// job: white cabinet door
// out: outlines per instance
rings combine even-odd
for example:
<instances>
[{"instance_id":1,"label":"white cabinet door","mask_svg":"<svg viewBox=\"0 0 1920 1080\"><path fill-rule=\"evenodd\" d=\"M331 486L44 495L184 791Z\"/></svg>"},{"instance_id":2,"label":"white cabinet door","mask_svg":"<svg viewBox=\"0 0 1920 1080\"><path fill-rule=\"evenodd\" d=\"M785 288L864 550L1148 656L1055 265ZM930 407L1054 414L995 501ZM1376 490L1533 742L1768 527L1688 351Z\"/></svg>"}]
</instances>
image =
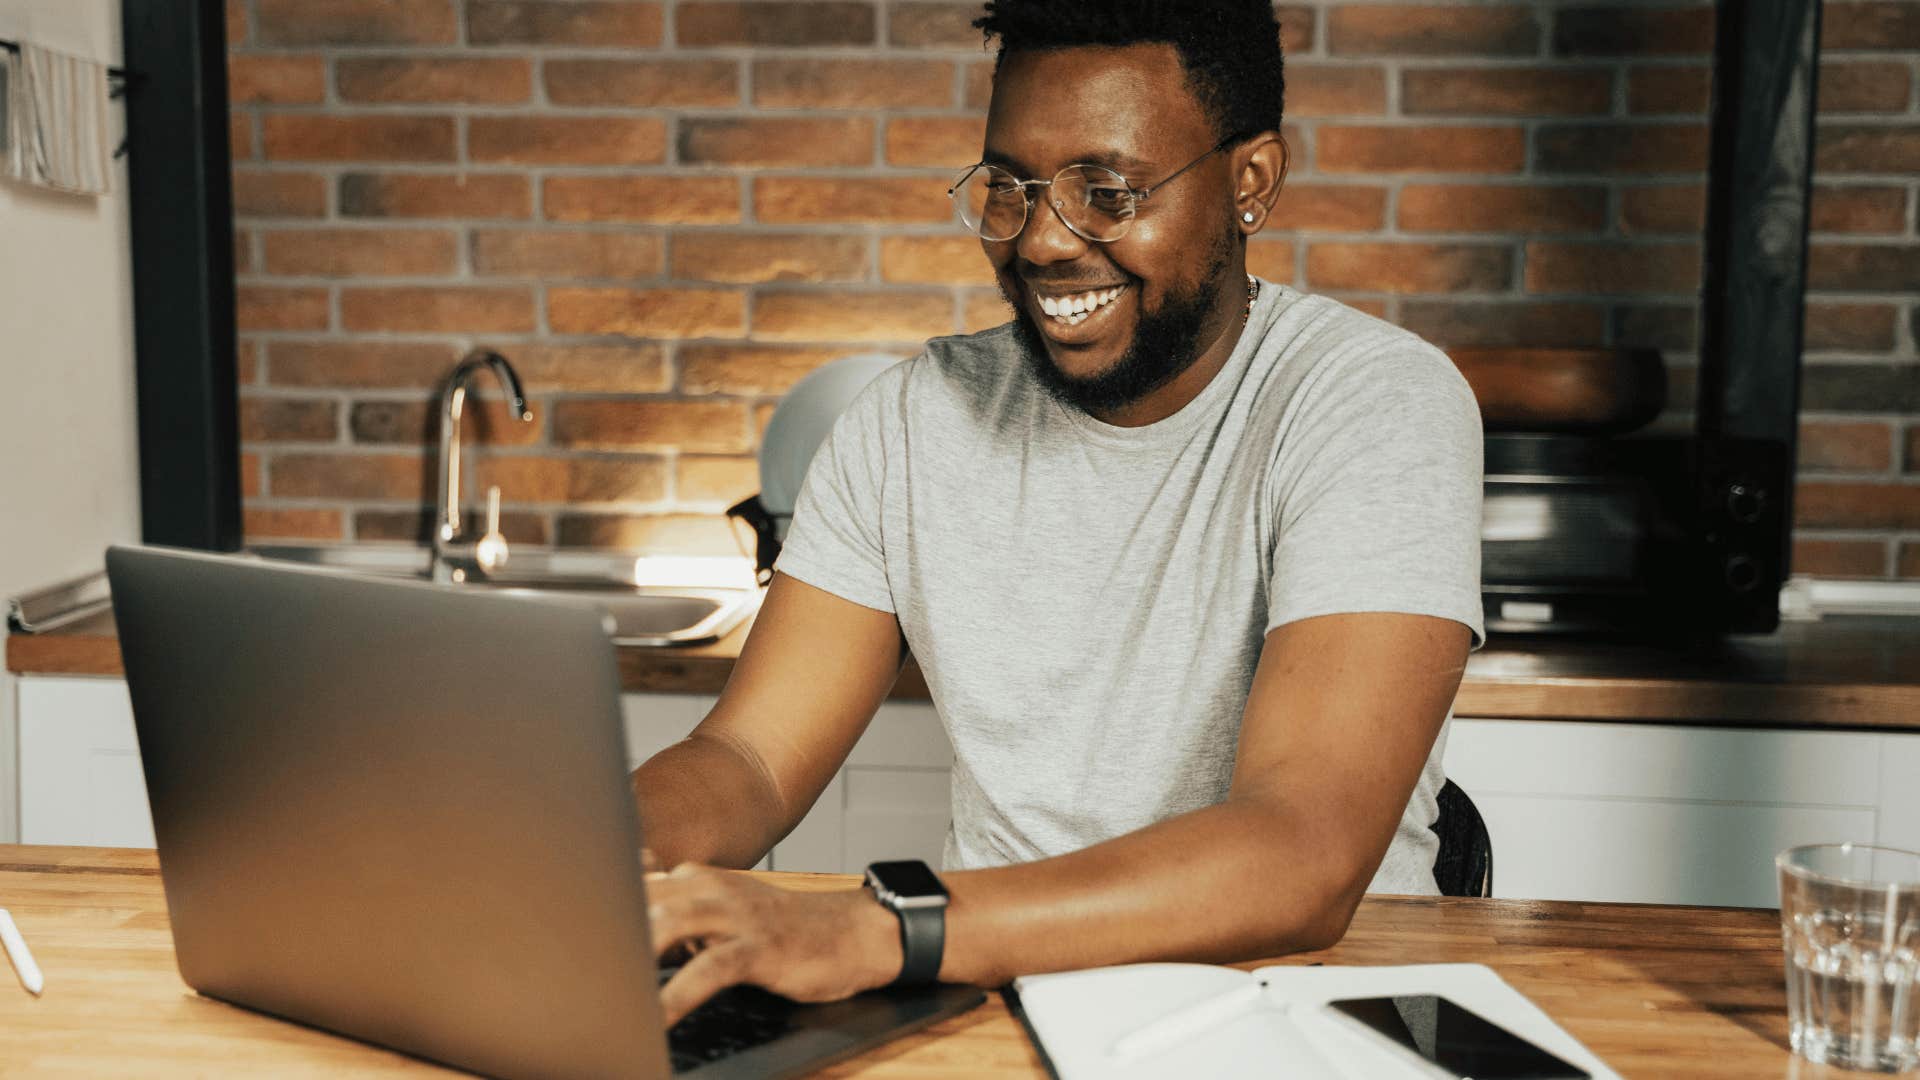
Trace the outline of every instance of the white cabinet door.
<instances>
[{"instance_id":1,"label":"white cabinet door","mask_svg":"<svg viewBox=\"0 0 1920 1080\"><path fill-rule=\"evenodd\" d=\"M950 816L949 789L951 746L932 704L890 701L884 704L851 753L846 764L798 827L774 849L773 868L780 870L859 873L872 861L918 858L939 867Z\"/></svg>"},{"instance_id":2,"label":"white cabinet door","mask_svg":"<svg viewBox=\"0 0 1920 1080\"><path fill-rule=\"evenodd\" d=\"M154 838L126 684L117 678L27 677L18 680L21 842L30 844L153 847Z\"/></svg>"}]
</instances>

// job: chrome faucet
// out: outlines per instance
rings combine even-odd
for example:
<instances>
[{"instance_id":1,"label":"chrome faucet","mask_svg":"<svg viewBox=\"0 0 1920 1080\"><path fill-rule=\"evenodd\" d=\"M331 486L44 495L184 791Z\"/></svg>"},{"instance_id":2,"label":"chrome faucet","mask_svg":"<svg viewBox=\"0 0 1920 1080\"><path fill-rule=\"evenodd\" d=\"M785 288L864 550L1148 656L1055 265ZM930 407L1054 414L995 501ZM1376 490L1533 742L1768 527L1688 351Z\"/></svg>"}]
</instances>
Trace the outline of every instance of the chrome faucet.
<instances>
[{"instance_id":1,"label":"chrome faucet","mask_svg":"<svg viewBox=\"0 0 1920 1080\"><path fill-rule=\"evenodd\" d=\"M488 532L476 542L465 537L462 494L463 474L461 430L470 380L481 370L491 368L509 397L514 416L523 423L533 421L518 374L504 357L490 350L476 349L463 358L450 375L441 395L440 436L440 463L436 522L433 537L432 580L439 582L464 581L472 568L485 572L505 561L506 546L498 531L498 488L490 493Z\"/></svg>"}]
</instances>

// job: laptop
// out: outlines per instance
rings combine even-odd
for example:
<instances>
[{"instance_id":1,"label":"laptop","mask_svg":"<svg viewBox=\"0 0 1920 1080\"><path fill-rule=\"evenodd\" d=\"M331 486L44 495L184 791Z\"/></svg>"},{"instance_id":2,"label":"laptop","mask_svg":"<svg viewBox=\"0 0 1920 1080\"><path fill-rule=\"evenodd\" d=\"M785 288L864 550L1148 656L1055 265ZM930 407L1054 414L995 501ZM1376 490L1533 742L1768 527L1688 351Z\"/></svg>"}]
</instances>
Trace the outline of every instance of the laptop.
<instances>
[{"instance_id":1,"label":"laptop","mask_svg":"<svg viewBox=\"0 0 1920 1080\"><path fill-rule=\"evenodd\" d=\"M872 992L835 1004L800 1004L751 987L728 990L668 1031L663 1026L639 852L641 836L627 772L615 651L593 606L264 563L252 558L114 546L106 559L179 967L185 983L207 996L482 1074L504 1077L772 1077L798 1075L980 1004L978 989L948 986Z\"/></svg>"}]
</instances>

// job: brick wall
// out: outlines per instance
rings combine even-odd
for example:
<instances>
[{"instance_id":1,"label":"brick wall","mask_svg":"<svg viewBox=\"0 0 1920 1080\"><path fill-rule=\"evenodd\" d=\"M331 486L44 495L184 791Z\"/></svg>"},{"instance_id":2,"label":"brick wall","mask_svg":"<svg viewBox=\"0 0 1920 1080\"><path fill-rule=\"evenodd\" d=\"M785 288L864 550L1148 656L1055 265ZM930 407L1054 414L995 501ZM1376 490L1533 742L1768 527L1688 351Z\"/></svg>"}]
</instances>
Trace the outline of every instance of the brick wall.
<instances>
[{"instance_id":1,"label":"brick wall","mask_svg":"<svg viewBox=\"0 0 1920 1080\"><path fill-rule=\"evenodd\" d=\"M951 225L943 185L977 154L990 72L966 3L668 0L229 0L246 513L249 538L395 539L421 536L431 491L430 389L466 346L499 347L527 377L539 420L529 427L483 416L482 482L504 487L509 537L544 544L730 550L719 510L758 487L752 453L771 406L798 377L833 356L875 350L908 355L928 336L991 326L1005 317L976 243ZM1256 273L1353 302L1444 344L1653 345L1667 352L1679 409L1690 403L1712 13L1706 4L1474 3L1281 5L1295 169L1272 230L1250 249ZM1826 6L1795 569L1829 575L1920 577L1920 247L1914 224L1920 172L1920 1L1852 0Z\"/></svg>"}]
</instances>

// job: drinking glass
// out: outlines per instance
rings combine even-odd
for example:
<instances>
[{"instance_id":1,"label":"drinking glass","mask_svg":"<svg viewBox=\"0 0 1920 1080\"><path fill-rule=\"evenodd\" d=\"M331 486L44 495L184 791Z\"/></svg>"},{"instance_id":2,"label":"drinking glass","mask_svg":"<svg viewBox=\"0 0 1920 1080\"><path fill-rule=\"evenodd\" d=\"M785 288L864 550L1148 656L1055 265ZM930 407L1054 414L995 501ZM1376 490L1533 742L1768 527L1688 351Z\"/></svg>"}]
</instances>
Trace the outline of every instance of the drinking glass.
<instances>
[{"instance_id":1,"label":"drinking glass","mask_svg":"<svg viewBox=\"0 0 1920 1080\"><path fill-rule=\"evenodd\" d=\"M1775 858L1780 874L1782 928L1791 1045L1795 1052L1813 1063L1886 1072L1920 1069L1920 853L1849 842L1791 847Z\"/></svg>"}]
</instances>

